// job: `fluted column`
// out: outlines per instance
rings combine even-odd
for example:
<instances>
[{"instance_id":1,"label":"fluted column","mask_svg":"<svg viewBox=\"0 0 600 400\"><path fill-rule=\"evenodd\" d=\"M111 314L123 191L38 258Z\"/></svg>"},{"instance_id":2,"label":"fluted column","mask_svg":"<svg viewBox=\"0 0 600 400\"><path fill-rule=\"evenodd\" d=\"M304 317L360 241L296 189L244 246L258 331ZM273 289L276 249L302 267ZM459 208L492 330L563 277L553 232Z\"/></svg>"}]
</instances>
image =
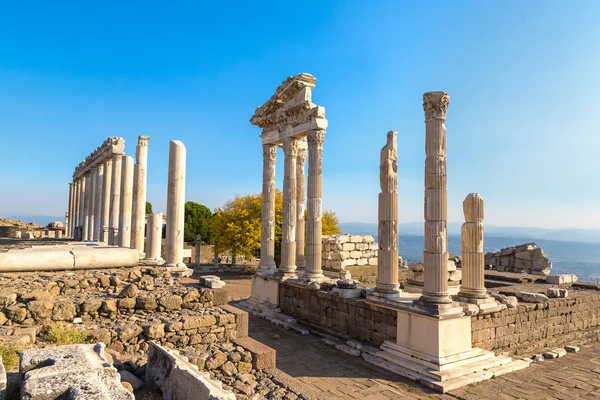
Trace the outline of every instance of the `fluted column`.
<instances>
[{"instance_id":1,"label":"fluted column","mask_svg":"<svg viewBox=\"0 0 600 400\"><path fill-rule=\"evenodd\" d=\"M156 213L148 216L147 235L147 243L145 257L146 260L162 260L161 253L162 225L163 217L163 213Z\"/></svg>"},{"instance_id":2,"label":"fluted column","mask_svg":"<svg viewBox=\"0 0 600 400\"><path fill-rule=\"evenodd\" d=\"M95 235L95 212L97 189L97 179L98 171L96 167L91 168L89 190L89 208L88 231L88 240L93 241L95 240L94 233Z\"/></svg>"},{"instance_id":3,"label":"fluted column","mask_svg":"<svg viewBox=\"0 0 600 400\"><path fill-rule=\"evenodd\" d=\"M97 168L96 179L95 195L94 218L94 241L101 241L101 230L102 208L103 204L102 199L104 180L104 165L100 164Z\"/></svg>"},{"instance_id":4,"label":"fluted column","mask_svg":"<svg viewBox=\"0 0 600 400\"><path fill-rule=\"evenodd\" d=\"M73 233L72 224L73 211L74 195L74 183L70 182L72 183L69 183L69 193L67 213L65 217L65 230L66 228L65 236L69 238L70 237L72 237L72 231Z\"/></svg>"},{"instance_id":5,"label":"fluted column","mask_svg":"<svg viewBox=\"0 0 600 400\"><path fill-rule=\"evenodd\" d=\"M399 294L398 273L398 179L397 134L394 130L387 133L387 142L381 151L380 158L380 182L381 190L378 201L378 239L379 243L378 256L378 272L375 291L386 296L393 296Z\"/></svg>"},{"instance_id":6,"label":"fluted column","mask_svg":"<svg viewBox=\"0 0 600 400\"><path fill-rule=\"evenodd\" d=\"M104 243L109 243L109 227L110 209L111 201L112 179L112 167L113 161L109 160L104 163L104 178L102 190L102 197L101 226L100 241Z\"/></svg>"},{"instance_id":7,"label":"fluted column","mask_svg":"<svg viewBox=\"0 0 600 400\"><path fill-rule=\"evenodd\" d=\"M79 177L79 189L78 212L78 240L84 240L84 232L85 210L84 212L85 204L85 176Z\"/></svg>"},{"instance_id":8,"label":"fluted column","mask_svg":"<svg viewBox=\"0 0 600 400\"><path fill-rule=\"evenodd\" d=\"M73 213L72 221L73 235L73 239L80 240L79 227L79 213L80 191L80 179L76 179L74 182L75 187L74 192L74 198Z\"/></svg>"},{"instance_id":9,"label":"fluted column","mask_svg":"<svg viewBox=\"0 0 600 400\"><path fill-rule=\"evenodd\" d=\"M90 222L90 200L92 197L92 174L88 172L84 178L84 191L83 226L83 240L86 241L90 240L90 228L89 230Z\"/></svg>"},{"instance_id":10,"label":"fluted column","mask_svg":"<svg viewBox=\"0 0 600 400\"><path fill-rule=\"evenodd\" d=\"M296 193L296 167L298 152L298 139L289 137L284 140L283 147L285 156L284 161L283 203L282 216L281 264L279 268L279 272L282 279L286 279L295 277L296 265L296 224L297 220L296 207L297 200Z\"/></svg>"},{"instance_id":11,"label":"fluted column","mask_svg":"<svg viewBox=\"0 0 600 400\"><path fill-rule=\"evenodd\" d=\"M166 243L165 266L170 267L185 267L183 260L183 241L185 197L186 161L186 149L183 143L179 141L170 141L169 160L168 183L167 212Z\"/></svg>"},{"instance_id":12,"label":"fluted column","mask_svg":"<svg viewBox=\"0 0 600 400\"><path fill-rule=\"evenodd\" d=\"M114 155L113 158L111 192L111 202L109 220L109 226L108 245L119 245L119 234L118 236L120 220L121 187L122 175L122 163L123 155Z\"/></svg>"},{"instance_id":13,"label":"fluted column","mask_svg":"<svg viewBox=\"0 0 600 400\"><path fill-rule=\"evenodd\" d=\"M306 278L309 280L317 280L323 278L322 267L322 159L322 155L325 130L313 130L308 133L308 177L307 200L306 241L306 251L305 262Z\"/></svg>"},{"instance_id":14,"label":"fluted column","mask_svg":"<svg viewBox=\"0 0 600 400\"><path fill-rule=\"evenodd\" d=\"M307 155L306 143L305 143L299 148L298 153L296 169L296 191L297 205L296 213L297 217L296 228L296 263L298 276L305 279L305 221L304 217L305 211L305 195L306 191L305 184L305 166Z\"/></svg>"},{"instance_id":15,"label":"fluted column","mask_svg":"<svg viewBox=\"0 0 600 400\"><path fill-rule=\"evenodd\" d=\"M263 144L263 174L262 197L262 219L261 242L261 253L259 271L265 272L275 270L276 266L274 258L275 240L275 200L276 196L275 177L275 168L277 148L275 145Z\"/></svg>"},{"instance_id":16,"label":"fluted column","mask_svg":"<svg viewBox=\"0 0 600 400\"><path fill-rule=\"evenodd\" d=\"M138 250L142 259L144 256L144 245L146 197L147 189L146 190L147 176L147 165L148 143L150 137L146 136L139 136L136 151L136 162L134 170L134 177L133 210L132 230L131 247Z\"/></svg>"},{"instance_id":17,"label":"fluted column","mask_svg":"<svg viewBox=\"0 0 600 400\"><path fill-rule=\"evenodd\" d=\"M484 258L483 245L484 229L483 225L484 209L484 205L482 197L476 193L470 193L463 202L463 210L466 222L462 226L462 282L459 296L470 298L487 298L487 291L484 284Z\"/></svg>"},{"instance_id":18,"label":"fluted column","mask_svg":"<svg viewBox=\"0 0 600 400\"><path fill-rule=\"evenodd\" d=\"M123 156L122 161L122 171L120 197L120 212L118 234L119 232L119 247L130 247L131 243L132 202L133 188L134 159L130 156Z\"/></svg>"},{"instance_id":19,"label":"fluted column","mask_svg":"<svg viewBox=\"0 0 600 400\"><path fill-rule=\"evenodd\" d=\"M425 116L426 132L425 191L425 198L424 215L425 221L424 238L425 242L424 263L424 286L421 299L424 303L443 304L452 302L448 292L448 272L447 265L448 261L447 240L447 181L446 158L446 130L445 126L446 112L449 105L449 95L445 92L428 92L423 95L423 105Z\"/></svg>"}]
</instances>

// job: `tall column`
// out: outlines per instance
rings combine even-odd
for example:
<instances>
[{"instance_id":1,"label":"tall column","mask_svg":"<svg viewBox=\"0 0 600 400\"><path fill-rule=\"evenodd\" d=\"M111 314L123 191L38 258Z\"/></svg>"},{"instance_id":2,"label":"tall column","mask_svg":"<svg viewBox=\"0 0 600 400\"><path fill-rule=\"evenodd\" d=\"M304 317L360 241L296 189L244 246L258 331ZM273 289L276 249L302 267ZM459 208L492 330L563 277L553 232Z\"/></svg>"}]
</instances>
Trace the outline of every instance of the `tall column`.
<instances>
[{"instance_id":1,"label":"tall column","mask_svg":"<svg viewBox=\"0 0 600 400\"><path fill-rule=\"evenodd\" d=\"M111 202L109 220L109 226L108 245L119 245L119 234L118 236L120 220L121 187L122 175L122 162L123 156L118 154L113 156L111 191Z\"/></svg>"},{"instance_id":2,"label":"tall column","mask_svg":"<svg viewBox=\"0 0 600 400\"><path fill-rule=\"evenodd\" d=\"M95 195L94 218L94 241L101 241L101 229L102 207L103 206L102 199L104 180L104 165L100 164L97 168L96 179Z\"/></svg>"},{"instance_id":3,"label":"tall column","mask_svg":"<svg viewBox=\"0 0 600 400\"><path fill-rule=\"evenodd\" d=\"M89 209L88 236L88 240L95 241L95 210L97 190L97 179L98 171L95 167L91 169L91 176L89 188Z\"/></svg>"},{"instance_id":4,"label":"tall column","mask_svg":"<svg viewBox=\"0 0 600 400\"><path fill-rule=\"evenodd\" d=\"M69 183L69 193L67 213L65 217L65 230L66 228L65 236L68 237L72 237L72 232L73 232L71 224L72 222L73 213L74 191L74 183L70 182L72 183Z\"/></svg>"},{"instance_id":5,"label":"tall column","mask_svg":"<svg viewBox=\"0 0 600 400\"><path fill-rule=\"evenodd\" d=\"M130 247L131 243L132 202L133 190L134 159L130 156L123 156L122 161L122 171L120 197L120 212L118 233L119 235L119 247Z\"/></svg>"},{"instance_id":6,"label":"tall column","mask_svg":"<svg viewBox=\"0 0 600 400\"><path fill-rule=\"evenodd\" d=\"M75 188L74 192L75 196L74 201L73 212L74 212L72 220L73 234L73 239L78 240L80 239L79 226L79 218L80 192L81 190L80 179L75 179Z\"/></svg>"},{"instance_id":7,"label":"tall column","mask_svg":"<svg viewBox=\"0 0 600 400\"><path fill-rule=\"evenodd\" d=\"M185 194L186 158L186 149L182 142L174 140L170 142L169 157L168 184L167 211L166 244L165 266L170 267L186 267L183 261L183 241Z\"/></svg>"},{"instance_id":8,"label":"tall column","mask_svg":"<svg viewBox=\"0 0 600 400\"><path fill-rule=\"evenodd\" d=\"M101 226L100 241L107 244L110 242L108 240L109 236L109 227L110 209L111 201L112 179L112 167L113 161L109 160L104 163L104 178L102 190L102 199Z\"/></svg>"},{"instance_id":9,"label":"tall column","mask_svg":"<svg viewBox=\"0 0 600 400\"><path fill-rule=\"evenodd\" d=\"M146 260L162 260L161 255L162 227L163 215L162 213L151 214L148 218L147 235L147 243L145 257Z\"/></svg>"},{"instance_id":10,"label":"tall column","mask_svg":"<svg viewBox=\"0 0 600 400\"><path fill-rule=\"evenodd\" d=\"M297 200L296 191L296 168L299 142L297 138L288 137L284 139L283 147L285 156L284 161L283 203L282 216L281 264L278 272L279 272L282 279L292 278L296 276L296 224L297 220L296 207Z\"/></svg>"},{"instance_id":11,"label":"tall column","mask_svg":"<svg viewBox=\"0 0 600 400\"><path fill-rule=\"evenodd\" d=\"M425 221L424 238L425 242L424 261L424 286L421 299L423 303L438 304L446 304L452 302L448 292L447 278L448 280L447 221L447 180L446 157L446 130L445 126L446 112L449 105L449 95L445 92L426 92L423 97L423 106L425 115L426 133L426 143L424 215Z\"/></svg>"},{"instance_id":12,"label":"tall column","mask_svg":"<svg viewBox=\"0 0 600 400\"><path fill-rule=\"evenodd\" d=\"M378 239L379 243L376 291L380 294L393 297L399 293L398 274L398 179L397 134L394 130L387 133L387 142L381 151L380 158L380 183L381 191L379 195L378 222Z\"/></svg>"},{"instance_id":13,"label":"tall column","mask_svg":"<svg viewBox=\"0 0 600 400\"><path fill-rule=\"evenodd\" d=\"M263 144L263 174L262 197L262 220L261 243L261 253L259 271L266 272L275 270L276 266L274 258L275 240L275 199L276 195L275 178L275 169L277 146L268 144Z\"/></svg>"},{"instance_id":14,"label":"tall column","mask_svg":"<svg viewBox=\"0 0 600 400\"><path fill-rule=\"evenodd\" d=\"M317 280L323 278L322 267L322 163L322 156L325 130L313 130L308 132L308 177L307 200L306 241L306 253L305 260L306 276L308 280Z\"/></svg>"},{"instance_id":15,"label":"tall column","mask_svg":"<svg viewBox=\"0 0 600 400\"><path fill-rule=\"evenodd\" d=\"M487 293L484 283L484 274L483 229L484 206L482 197L476 193L470 193L463 202L463 209L466 222L462 226L462 282L459 296L470 298L487 298Z\"/></svg>"},{"instance_id":16,"label":"tall column","mask_svg":"<svg viewBox=\"0 0 600 400\"><path fill-rule=\"evenodd\" d=\"M150 138L147 136L139 136L136 151L136 162L134 170L134 180L132 234L131 243L131 247L138 250L142 259L144 256L144 245L146 197L147 167L148 142Z\"/></svg>"},{"instance_id":17,"label":"tall column","mask_svg":"<svg viewBox=\"0 0 600 400\"><path fill-rule=\"evenodd\" d=\"M297 217L296 226L296 263L298 275L301 278L305 278L305 222L304 218L305 210L305 165L307 154L306 148L303 145L298 151L296 170L296 191L297 205L296 213Z\"/></svg>"},{"instance_id":18,"label":"tall column","mask_svg":"<svg viewBox=\"0 0 600 400\"><path fill-rule=\"evenodd\" d=\"M85 206L85 183L86 179L85 176L79 177L79 184L78 217L78 240L84 240L84 228L85 214L84 210Z\"/></svg>"},{"instance_id":19,"label":"tall column","mask_svg":"<svg viewBox=\"0 0 600 400\"><path fill-rule=\"evenodd\" d=\"M82 240L86 241L90 240L89 237L90 211L90 207L91 189L92 185L91 180L92 180L91 175L89 172L83 177L83 217L82 236Z\"/></svg>"}]
</instances>

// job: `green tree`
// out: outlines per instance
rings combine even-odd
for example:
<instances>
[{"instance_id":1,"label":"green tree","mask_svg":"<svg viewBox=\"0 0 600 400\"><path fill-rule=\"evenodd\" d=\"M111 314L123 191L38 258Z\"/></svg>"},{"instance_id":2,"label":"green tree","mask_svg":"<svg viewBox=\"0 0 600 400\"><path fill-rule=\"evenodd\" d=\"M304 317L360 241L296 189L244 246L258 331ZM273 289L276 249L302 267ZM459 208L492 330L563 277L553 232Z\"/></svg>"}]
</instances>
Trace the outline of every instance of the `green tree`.
<instances>
[{"instance_id":1,"label":"green tree","mask_svg":"<svg viewBox=\"0 0 600 400\"><path fill-rule=\"evenodd\" d=\"M146 201L146 208L145 213L148 214L153 214L152 206L151 202Z\"/></svg>"},{"instance_id":2,"label":"green tree","mask_svg":"<svg viewBox=\"0 0 600 400\"><path fill-rule=\"evenodd\" d=\"M212 226L213 214L210 209L203 205L192 201L185 202L184 219L184 241L189 242L195 242L196 238L196 235L200 234L202 242L212 244L213 242Z\"/></svg>"}]
</instances>

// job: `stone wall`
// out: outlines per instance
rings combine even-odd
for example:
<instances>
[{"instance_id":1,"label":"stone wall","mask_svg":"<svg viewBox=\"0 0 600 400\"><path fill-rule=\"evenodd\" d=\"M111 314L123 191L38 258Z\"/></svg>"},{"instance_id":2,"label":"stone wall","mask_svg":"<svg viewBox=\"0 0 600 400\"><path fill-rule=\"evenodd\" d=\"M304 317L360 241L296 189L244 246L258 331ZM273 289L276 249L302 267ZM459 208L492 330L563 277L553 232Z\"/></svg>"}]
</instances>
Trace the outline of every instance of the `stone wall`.
<instances>
[{"instance_id":1,"label":"stone wall","mask_svg":"<svg viewBox=\"0 0 600 400\"><path fill-rule=\"evenodd\" d=\"M338 277L342 279L351 277L346 272L346 267L351 266L377 265L378 245L372 235L334 235L332 236L324 236L322 239L322 268L325 274L331 276Z\"/></svg>"},{"instance_id":2,"label":"stone wall","mask_svg":"<svg viewBox=\"0 0 600 400\"><path fill-rule=\"evenodd\" d=\"M516 246L512 246L493 253L489 252L485 254L485 264L493 267L493 269L500 271L523 273L542 275L548 275L552 267L552 263L544 253L543 249L538 247L535 242L532 242Z\"/></svg>"},{"instance_id":3,"label":"stone wall","mask_svg":"<svg viewBox=\"0 0 600 400\"><path fill-rule=\"evenodd\" d=\"M526 352L545 347L551 347L557 345L574 343L581 344L586 342L600 339L600 331L598 327L600 319L600 291L587 291L578 293L576 298L552 299L544 303L533 304L520 302L518 308L509 308L500 312L487 315L472 317L472 339L475 346L498 351L516 349L522 349Z\"/></svg>"},{"instance_id":4,"label":"stone wall","mask_svg":"<svg viewBox=\"0 0 600 400\"><path fill-rule=\"evenodd\" d=\"M385 340L396 340L396 312L365 302L363 298L345 298L324 290L316 291L301 286L282 283L279 291L280 308L284 314L292 316L302 323L328 329L337 333L368 342L375 345L379 345Z\"/></svg>"}]
</instances>

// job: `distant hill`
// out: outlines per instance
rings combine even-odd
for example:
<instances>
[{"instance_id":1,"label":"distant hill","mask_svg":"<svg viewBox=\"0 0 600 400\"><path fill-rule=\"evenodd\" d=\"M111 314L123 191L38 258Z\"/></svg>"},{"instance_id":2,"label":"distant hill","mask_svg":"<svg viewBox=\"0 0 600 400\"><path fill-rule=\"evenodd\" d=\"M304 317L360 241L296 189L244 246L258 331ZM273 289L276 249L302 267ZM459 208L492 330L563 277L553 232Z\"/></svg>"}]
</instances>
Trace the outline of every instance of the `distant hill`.
<instances>
[{"instance_id":1,"label":"distant hill","mask_svg":"<svg viewBox=\"0 0 600 400\"><path fill-rule=\"evenodd\" d=\"M64 224L64 216L60 217L54 216L34 216L14 215L6 216L6 218L20 220L25 223L29 223L32 222L38 225L47 226L49 222L58 221L62 221Z\"/></svg>"},{"instance_id":2,"label":"distant hill","mask_svg":"<svg viewBox=\"0 0 600 400\"><path fill-rule=\"evenodd\" d=\"M486 237L496 236L497 237L516 237L537 240L543 239L560 241L587 242L600 243L600 230L568 228L558 229L551 229L531 227L503 227L491 225L485 225L485 231ZM377 234L377 223L349 222L351 223L339 223L344 233L365 235L369 234L373 235ZM423 222L399 223L399 235L423 235ZM449 235L455 234L459 236L462 223L455 222L448 224Z\"/></svg>"}]
</instances>

